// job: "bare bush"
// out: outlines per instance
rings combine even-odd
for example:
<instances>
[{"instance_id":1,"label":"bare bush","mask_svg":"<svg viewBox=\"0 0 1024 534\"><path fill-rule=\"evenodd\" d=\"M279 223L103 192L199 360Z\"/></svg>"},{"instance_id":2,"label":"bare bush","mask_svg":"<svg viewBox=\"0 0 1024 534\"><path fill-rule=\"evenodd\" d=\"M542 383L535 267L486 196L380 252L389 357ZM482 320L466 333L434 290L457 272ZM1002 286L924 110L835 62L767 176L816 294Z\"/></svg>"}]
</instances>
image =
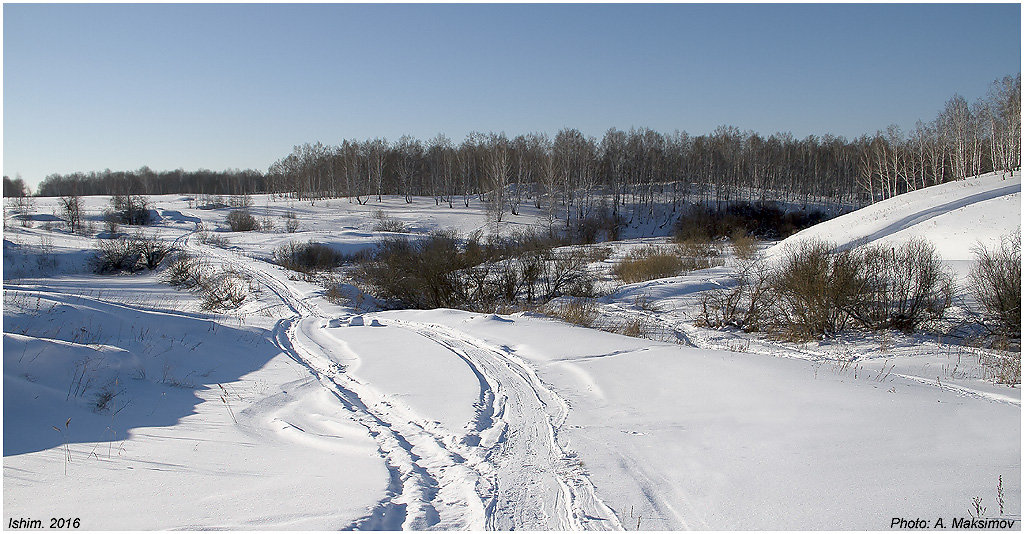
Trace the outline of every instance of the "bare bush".
<instances>
[{"instance_id":1,"label":"bare bush","mask_svg":"<svg viewBox=\"0 0 1024 534\"><path fill-rule=\"evenodd\" d=\"M228 206L234 208L247 209L253 206L253 201L251 195L247 194L242 194L240 195L233 195L229 197L228 202Z\"/></svg>"},{"instance_id":2,"label":"bare bush","mask_svg":"<svg viewBox=\"0 0 1024 534\"><path fill-rule=\"evenodd\" d=\"M640 315L631 318L627 320L614 331L625 336L648 339L655 339L653 326L650 319L646 316Z\"/></svg>"},{"instance_id":3,"label":"bare bush","mask_svg":"<svg viewBox=\"0 0 1024 534\"><path fill-rule=\"evenodd\" d=\"M285 221L285 228L288 233L294 233L298 231L299 226L299 222L295 213L291 211L285 213L284 217Z\"/></svg>"},{"instance_id":4,"label":"bare bush","mask_svg":"<svg viewBox=\"0 0 1024 534\"><path fill-rule=\"evenodd\" d=\"M246 209L239 209L229 212L226 218L226 221L232 232L237 232L252 231L258 229L258 222Z\"/></svg>"},{"instance_id":5,"label":"bare bush","mask_svg":"<svg viewBox=\"0 0 1024 534\"><path fill-rule=\"evenodd\" d=\"M187 252L182 251L172 257L164 273L165 281L172 286L180 287L188 289L202 285L205 279L208 268L206 263L198 257Z\"/></svg>"},{"instance_id":6,"label":"bare bush","mask_svg":"<svg viewBox=\"0 0 1024 534\"><path fill-rule=\"evenodd\" d=\"M150 203L148 197L139 195L121 194L111 196L112 213L112 217L116 218L119 223L129 225L145 225L149 224L151 216L149 209Z\"/></svg>"},{"instance_id":7,"label":"bare bush","mask_svg":"<svg viewBox=\"0 0 1024 534\"><path fill-rule=\"evenodd\" d=\"M587 268L589 263L589 255L586 247L574 246L554 252L539 252L542 270L538 281L543 291L541 298L545 301L565 295L576 297L594 297L594 276Z\"/></svg>"},{"instance_id":8,"label":"bare bush","mask_svg":"<svg viewBox=\"0 0 1024 534\"><path fill-rule=\"evenodd\" d=\"M212 310L238 307L248 296L247 284L244 279L236 273L228 271L206 278L200 287L203 300L202 305L203 309Z\"/></svg>"},{"instance_id":9,"label":"bare bush","mask_svg":"<svg viewBox=\"0 0 1024 534\"><path fill-rule=\"evenodd\" d=\"M291 242L278 248L273 254L274 262L288 269L309 274L314 272L330 270L342 264L346 258L340 253L325 245L311 241L306 243L299 243Z\"/></svg>"},{"instance_id":10,"label":"bare bush","mask_svg":"<svg viewBox=\"0 0 1024 534\"><path fill-rule=\"evenodd\" d=\"M66 224L70 233L82 233L82 214L81 199L77 194L60 197L59 201L60 217Z\"/></svg>"},{"instance_id":11,"label":"bare bush","mask_svg":"<svg viewBox=\"0 0 1024 534\"><path fill-rule=\"evenodd\" d=\"M373 214L373 216L377 221L374 226L373 230L379 232L384 232L403 233L408 231L404 223L387 215L383 210L378 209Z\"/></svg>"},{"instance_id":12,"label":"bare bush","mask_svg":"<svg viewBox=\"0 0 1024 534\"><path fill-rule=\"evenodd\" d=\"M898 247L874 247L837 251L832 244L820 241L805 241L792 246L776 264L770 267L761 258L741 262L729 286L701 294L698 325L713 327L731 326L747 330L767 330L784 337L803 340L837 334L848 328L858 327L869 330L895 329L907 332L939 324L951 302L954 289L953 278L944 267L933 246L925 241L915 240Z\"/></svg>"},{"instance_id":13,"label":"bare bush","mask_svg":"<svg viewBox=\"0 0 1024 534\"><path fill-rule=\"evenodd\" d=\"M865 327L872 330L891 329L910 332L924 325L932 324L940 320L951 303L954 291L953 277L945 269L933 245L923 240L914 239L898 247L872 246L857 251L861 273L861 296L846 311Z\"/></svg>"},{"instance_id":14,"label":"bare bush","mask_svg":"<svg viewBox=\"0 0 1024 534\"><path fill-rule=\"evenodd\" d=\"M751 235L747 234L744 230L736 229L730 238L730 243L736 258L742 261L749 261L754 259L758 252L757 239Z\"/></svg>"},{"instance_id":15,"label":"bare bush","mask_svg":"<svg viewBox=\"0 0 1024 534\"><path fill-rule=\"evenodd\" d=\"M458 307L466 302L466 290L457 271L471 266L466 263L466 257L459 252L455 232L433 232L428 238L414 242L402 237L386 238L380 242L377 254L373 261L365 263L361 270L361 277L381 290L382 296L398 300L408 306L419 308Z\"/></svg>"},{"instance_id":16,"label":"bare bush","mask_svg":"<svg viewBox=\"0 0 1024 534\"><path fill-rule=\"evenodd\" d=\"M527 236L522 243L511 239L492 239L481 243L480 233L474 233L462 244L454 231L438 231L425 238L412 240L402 236L392 236L382 240L373 258L363 262L353 274L358 280L375 288L382 297L399 301L403 306L419 308L452 307L488 311L504 305L515 305L524 298L528 304L538 300L545 302L559 296L591 296L593 292L593 274L587 269L591 253L584 247L569 247L557 250L552 249L540 238L536 241Z\"/></svg>"},{"instance_id":17,"label":"bare bush","mask_svg":"<svg viewBox=\"0 0 1024 534\"><path fill-rule=\"evenodd\" d=\"M996 335L1009 338L1021 338L1021 233L1019 228L1015 233L1002 239L1000 245L992 249L980 245L974 248L975 262L969 273L970 291L981 307L982 323L990 332Z\"/></svg>"},{"instance_id":18,"label":"bare bush","mask_svg":"<svg viewBox=\"0 0 1024 534\"><path fill-rule=\"evenodd\" d=\"M774 312L775 320L788 336L798 339L811 339L825 335L833 335L845 329L849 322L848 311L859 301L864 285L862 260L850 250L832 253L835 245L820 241L803 241L790 248L783 257L771 280L775 301Z\"/></svg>"},{"instance_id":19,"label":"bare bush","mask_svg":"<svg viewBox=\"0 0 1024 534\"><path fill-rule=\"evenodd\" d=\"M700 299L701 310L696 323L700 326L717 327L730 326L749 331L762 330L770 316L770 310L772 303L771 272L763 259L755 259L741 263L732 277L730 286L715 290L704 292Z\"/></svg>"},{"instance_id":20,"label":"bare bush","mask_svg":"<svg viewBox=\"0 0 1024 534\"><path fill-rule=\"evenodd\" d=\"M677 254L682 258L682 270L686 272L705 269L717 266L724 265L724 260L720 258L721 252L718 246L714 243L710 241L692 240L685 240L677 246Z\"/></svg>"},{"instance_id":21,"label":"bare bush","mask_svg":"<svg viewBox=\"0 0 1024 534\"><path fill-rule=\"evenodd\" d=\"M114 236L118 234L120 229L121 219L119 215L112 210L107 209L103 213L104 231L110 236Z\"/></svg>"},{"instance_id":22,"label":"bare bush","mask_svg":"<svg viewBox=\"0 0 1024 534\"><path fill-rule=\"evenodd\" d=\"M226 236L222 234L201 229L196 234L197 238L199 242L206 245L219 247L222 248L227 248L230 243Z\"/></svg>"},{"instance_id":23,"label":"bare bush","mask_svg":"<svg viewBox=\"0 0 1024 534\"><path fill-rule=\"evenodd\" d=\"M196 205L197 209L207 210L216 209L227 207L221 195L202 194L200 195Z\"/></svg>"},{"instance_id":24,"label":"bare bush","mask_svg":"<svg viewBox=\"0 0 1024 534\"><path fill-rule=\"evenodd\" d=\"M165 243L154 236L145 236L141 233L130 237L123 236L115 239L105 239L99 240L94 261L96 271L101 274L108 273L128 272L133 273L147 268L151 270L159 266L170 250Z\"/></svg>"}]
</instances>

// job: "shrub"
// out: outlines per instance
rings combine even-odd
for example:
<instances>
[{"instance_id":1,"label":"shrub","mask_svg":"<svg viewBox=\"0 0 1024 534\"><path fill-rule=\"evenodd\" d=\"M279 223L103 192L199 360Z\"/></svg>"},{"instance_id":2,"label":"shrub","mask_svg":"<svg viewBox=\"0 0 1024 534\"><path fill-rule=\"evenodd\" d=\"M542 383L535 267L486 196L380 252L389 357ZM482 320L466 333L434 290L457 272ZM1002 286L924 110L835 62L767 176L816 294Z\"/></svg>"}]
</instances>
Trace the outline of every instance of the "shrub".
<instances>
[{"instance_id":1,"label":"shrub","mask_svg":"<svg viewBox=\"0 0 1024 534\"><path fill-rule=\"evenodd\" d=\"M295 213L290 211L284 215L286 232L293 233L297 232L299 227L299 223Z\"/></svg>"},{"instance_id":2,"label":"shrub","mask_svg":"<svg viewBox=\"0 0 1024 534\"><path fill-rule=\"evenodd\" d=\"M616 333L632 337L650 339L654 339L654 329L649 319L645 316L641 315L626 320L620 327L616 329Z\"/></svg>"},{"instance_id":3,"label":"shrub","mask_svg":"<svg viewBox=\"0 0 1024 534\"><path fill-rule=\"evenodd\" d=\"M206 278L205 273L207 271L206 264L199 258L193 255L183 251L172 257L164 274L166 282L173 286L187 288L185 289L201 286Z\"/></svg>"},{"instance_id":4,"label":"shrub","mask_svg":"<svg viewBox=\"0 0 1024 534\"><path fill-rule=\"evenodd\" d=\"M199 197L196 207L204 210L217 209L227 207L223 200L223 197L219 195L202 194Z\"/></svg>"},{"instance_id":5,"label":"shrub","mask_svg":"<svg viewBox=\"0 0 1024 534\"><path fill-rule=\"evenodd\" d=\"M804 241L792 246L785 254L772 277L771 282L775 303L775 319L788 335L797 339L809 339L838 333L846 327L849 319L848 312L860 297L864 285L862 264L857 254L850 251L832 252L834 245L820 241Z\"/></svg>"},{"instance_id":6,"label":"shrub","mask_svg":"<svg viewBox=\"0 0 1024 534\"><path fill-rule=\"evenodd\" d=\"M252 198L249 194L244 194L240 195L233 195L229 197L228 201L228 205L233 208L241 208L246 209L252 207L253 203Z\"/></svg>"},{"instance_id":7,"label":"shrub","mask_svg":"<svg viewBox=\"0 0 1024 534\"><path fill-rule=\"evenodd\" d=\"M377 209L373 215L377 220L374 226L373 230L379 232L385 232L402 233L407 232L406 226L400 221L392 218L385 214L383 210Z\"/></svg>"},{"instance_id":8,"label":"shrub","mask_svg":"<svg viewBox=\"0 0 1024 534\"><path fill-rule=\"evenodd\" d=\"M721 253L718 247L713 243L709 241L691 240L687 240L678 245L677 251L682 259L682 270L687 271L699 270L722 265L725 263L720 257Z\"/></svg>"},{"instance_id":9,"label":"shrub","mask_svg":"<svg viewBox=\"0 0 1024 534\"><path fill-rule=\"evenodd\" d=\"M756 259L741 263L733 276L731 286L702 293L700 299L701 310L697 322L698 326L719 327L730 326L749 331L762 330L770 317L771 306L773 302L770 280L771 272L763 259Z\"/></svg>"},{"instance_id":10,"label":"shrub","mask_svg":"<svg viewBox=\"0 0 1024 534\"><path fill-rule=\"evenodd\" d=\"M82 233L82 207L80 197L76 195L63 196L59 198L60 217L65 223L71 233Z\"/></svg>"},{"instance_id":11,"label":"shrub","mask_svg":"<svg viewBox=\"0 0 1024 534\"><path fill-rule=\"evenodd\" d=\"M613 268L614 273L626 283L634 283L653 279L664 278L678 275L683 269L683 260L678 255L666 252L662 248L653 246L639 247L632 251Z\"/></svg>"},{"instance_id":12,"label":"shrub","mask_svg":"<svg viewBox=\"0 0 1024 534\"><path fill-rule=\"evenodd\" d=\"M198 241L206 245L224 248L229 247L229 242L226 236L218 233L210 232L205 230L201 230L196 233Z\"/></svg>"},{"instance_id":13,"label":"shrub","mask_svg":"<svg viewBox=\"0 0 1024 534\"><path fill-rule=\"evenodd\" d=\"M107 234L111 236L118 234L121 222L121 217L113 211L108 209L103 212L104 229Z\"/></svg>"},{"instance_id":14,"label":"shrub","mask_svg":"<svg viewBox=\"0 0 1024 534\"><path fill-rule=\"evenodd\" d=\"M741 261L729 287L702 293L697 325L713 327L731 326L750 331L767 329L785 337L804 340L838 333L849 327L857 326L869 330L895 329L907 332L935 324L942 319L951 302L954 289L952 276L946 271L933 246L925 241L915 240L898 247L869 247L834 252L832 244L819 241L805 241L792 246L775 266L770 267L763 259Z\"/></svg>"},{"instance_id":15,"label":"shrub","mask_svg":"<svg viewBox=\"0 0 1024 534\"><path fill-rule=\"evenodd\" d=\"M538 283L543 291L541 298L545 301L553 299L564 295L576 297L590 297L594 295L594 276L588 269L589 259L587 248L579 246L575 246L560 250L556 253L552 251L538 252L541 265L541 272Z\"/></svg>"},{"instance_id":16,"label":"shrub","mask_svg":"<svg viewBox=\"0 0 1024 534\"><path fill-rule=\"evenodd\" d=\"M972 294L981 308L982 324L993 334L1010 338L1019 338L1021 334L1021 234L1019 229L1015 233L1002 239L1000 245L992 249L981 246L975 247L974 252L976 260L969 273Z\"/></svg>"},{"instance_id":17,"label":"shrub","mask_svg":"<svg viewBox=\"0 0 1024 534\"><path fill-rule=\"evenodd\" d=\"M247 285L242 277L235 273L229 271L207 278L200 287L203 299L202 308L208 310L213 310L237 307L248 297Z\"/></svg>"},{"instance_id":18,"label":"shrub","mask_svg":"<svg viewBox=\"0 0 1024 534\"><path fill-rule=\"evenodd\" d=\"M318 271L330 270L340 265L345 261L345 257L340 253L323 244L310 241L306 243L289 243L278 248L273 255L274 262L288 269L309 274Z\"/></svg>"},{"instance_id":19,"label":"shrub","mask_svg":"<svg viewBox=\"0 0 1024 534\"><path fill-rule=\"evenodd\" d=\"M149 224L151 216L149 209L150 203L148 197L137 195L114 195L111 200L113 208L113 215L120 223L128 225L144 225Z\"/></svg>"},{"instance_id":20,"label":"shrub","mask_svg":"<svg viewBox=\"0 0 1024 534\"><path fill-rule=\"evenodd\" d=\"M148 237L139 234L129 237L121 237L114 239L107 239L99 240L95 261L95 268L98 273L136 272L146 268L151 270L157 268L169 251L168 246L154 236Z\"/></svg>"},{"instance_id":21,"label":"shrub","mask_svg":"<svg viewBox=\"0 0 1024 534\"><path fill-rule=\"evenodd\" d=\"M930 324L940 320L951 303L954 290L953 278L944 268L934 246L924 240L914 239L899 247L872 246L859 250L862 275L861 297L847 310L853 318L869 329L893 329L910 332L926 324Z\"/></svg>"},{"instance_id":22,"label":"shrub","mask_svg":"<svg viewBox=\"0 0 1024 534\"><path fill-rule=\"evenodd\" d=\"M729 237L738 232L749 234L765 239L779 239L784 238L800 230L817 224L827 219L827 215L820 211L808 211L786 212L771 204L755 203L733 203L723 208L715 209L703 206L695 206L677 220L675 224L675 235L678 240L705 240Z\"/></svg>"},{"instance_id":23,"label":"shrub","mask_svg":"<svg viewBox=\"0 0 1024 534\"><path fill-rule=\"evenodd\" d=\"M493 238L481 243L480 234L475 232L462 245L456 232L438 231L425 238L412 240L402 236L392 236L381 240L372 259L363 261L353 274L358 280L375 288L381 296L398 301L404 306L418 308L454 307L485 311L492 311L503 303L513 305L523 298L530 302L537 300L547 301L561 295L588 296L593 295L593 275L587 268L591 255L585 247L572 247L555 251L545 244L551 242L538 234L528 233L505 239Z\"/></svg>"},{"instance_id":24,"label":"shrub","mask_svg":"<svg viewBox=\"0 0 1024 534\"><path fill-rule=\"evenodd\" d=\"M226 218L226 221L232 232L252 231L257 229L258 223L256 219L245 209L239 209L229 212Z\"/></svg>"},{"instance_id":25,"label":"shrub","mask_svg":"<svg viewBox=\"0 0 1024 534\"><path fill-rule=\"evenodd\" d=\"M742 261L748 261L752 260L756 257L758 250L756 238L748 234L743 229L735 229L730 239L731 244L735 257Z\"/></svg>"}]
</instances>

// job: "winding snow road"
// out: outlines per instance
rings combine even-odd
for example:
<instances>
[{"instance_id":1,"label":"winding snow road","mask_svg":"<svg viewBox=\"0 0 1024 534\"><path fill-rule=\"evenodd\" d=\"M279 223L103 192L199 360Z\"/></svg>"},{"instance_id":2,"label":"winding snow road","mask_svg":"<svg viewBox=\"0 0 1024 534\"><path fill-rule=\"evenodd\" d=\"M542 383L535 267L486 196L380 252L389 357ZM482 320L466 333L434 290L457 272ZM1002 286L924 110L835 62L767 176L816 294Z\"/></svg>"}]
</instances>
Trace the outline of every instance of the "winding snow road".
<instances>
[{"instance_id":1,"label":"winding snow road","mask_svg":"<svg viewBox=\"0 0 1024 534\"><path fill-rule=\"evenodd\" d=\"M541 382L530 366L510 352L436 324L396 321L388 325L418 333L425 343L437 343L467 364L479 380L481 388L475 424L463 436L417 413L394 397L402 392L386 392L348 372L343 364L348 358L336 340L326 333L332 322L314 302L302 297L281 268L186 239L179 243L246 274L280 299L292 315L277 322L273 336L281 350L305 367L352 412L353 418L365 427L376 442L391 475L388 491L370 514L348 526L354 529L377 529L622 530L615 513L597 497L580 458L558 446L557 431L568 415L568 405Z\"/></svg>"}]
</instances>

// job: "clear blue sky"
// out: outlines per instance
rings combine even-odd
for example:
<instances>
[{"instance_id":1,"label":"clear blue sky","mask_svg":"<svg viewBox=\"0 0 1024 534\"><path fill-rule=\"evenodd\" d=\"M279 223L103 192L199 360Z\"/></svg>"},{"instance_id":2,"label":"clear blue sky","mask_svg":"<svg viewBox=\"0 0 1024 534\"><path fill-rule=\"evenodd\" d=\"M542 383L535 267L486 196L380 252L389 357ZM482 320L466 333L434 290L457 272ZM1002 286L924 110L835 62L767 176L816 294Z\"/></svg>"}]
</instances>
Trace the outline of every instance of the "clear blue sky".
<instances>
[{"instance_id":1,"label":"clear blue sky","mask_svg":"<svg viewBox=\"0 0 1024 534\"><path fill-rule=\"evenodd\" d=\"M919 119L931 120L955 92L971 101L983 95L992 80L1021 71L1020 4L910 5L730 5L726 4L614 5L215 5L62 5L4 4L4 116L3 174L20 174L32 186L50 173L105 169L264 168L303 142L339 143L343 138L396 137L407 133L425 140L442 131L458 143L469 131L554 132L568 125L598 138L610 127L639 127L704 134L723 124L763 133L791 132L796 136L830 133L850 138L895 124L908 129Z\"/></svg>"}]
</instances>

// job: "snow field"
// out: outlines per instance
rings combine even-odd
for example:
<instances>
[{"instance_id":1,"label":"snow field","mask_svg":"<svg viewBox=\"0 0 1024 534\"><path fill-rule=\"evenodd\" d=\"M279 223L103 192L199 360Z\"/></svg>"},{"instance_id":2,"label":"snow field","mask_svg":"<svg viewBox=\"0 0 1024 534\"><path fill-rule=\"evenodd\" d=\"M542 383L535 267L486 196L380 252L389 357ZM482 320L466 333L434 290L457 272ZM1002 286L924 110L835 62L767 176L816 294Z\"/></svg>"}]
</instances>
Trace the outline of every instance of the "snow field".
<instances>
[{"instance_id":1,"label":"snow field","mask_svg":"<svg viewBox=\"0 0 1024 534\"><path fill-rule=\"evenodd\" d=\"M226 233L227 249L203 245L193 233L199 220L208 230L223 226L228 209L200 210L175 194L151 199L159 221L147 231L246 277L254 291L240 309L227 314L198 313L198 296L159 284L157 274L96 277L82 264L94 239L13 225L4 235L4 506L13 516L42 517L54 511L83 518L83 528L378 529L884 529L893 517L961 517L978 496L994 511L996 480L1002 475L1009 517L1020 517L1020 390L991 383L980 362L986 353L921 336L859 336L796 345L691 326L698 292L727 284L731 265L625 286L599 301L603 320L646 316L679 345L569 326L531 313L503 316L447 310L366 313L364 326L346 326L359 310L326 301L323 289L265 261L282 243L316 240L348 254L373 245L375 209L403 222L413 235L442 228L491 230L481 206L436 207L430 198L372 200L363 207L345 200L281 202L255 196L253 215L275 219L277 232ZM929 237L949 264L968 261L975 242L991 243L1020 225L1020 173L1006 179L993 175L910 193L806 230L767 250L772 257L789 241L820 236L843 246ZM528 207L502 229L542 224L541 213ZM84 207L93 219L106 205L106 198L88 197ZM612 243L613 259L621 255L646 239ZM296 212L300 232L284 233L283 215ZM47 213L52 199L38 199L37 213ZM96 409L105 392L116 392L103 409ZM639 310L636 299L647 299L654 309Z\"/></svg>"}]
</instances>

